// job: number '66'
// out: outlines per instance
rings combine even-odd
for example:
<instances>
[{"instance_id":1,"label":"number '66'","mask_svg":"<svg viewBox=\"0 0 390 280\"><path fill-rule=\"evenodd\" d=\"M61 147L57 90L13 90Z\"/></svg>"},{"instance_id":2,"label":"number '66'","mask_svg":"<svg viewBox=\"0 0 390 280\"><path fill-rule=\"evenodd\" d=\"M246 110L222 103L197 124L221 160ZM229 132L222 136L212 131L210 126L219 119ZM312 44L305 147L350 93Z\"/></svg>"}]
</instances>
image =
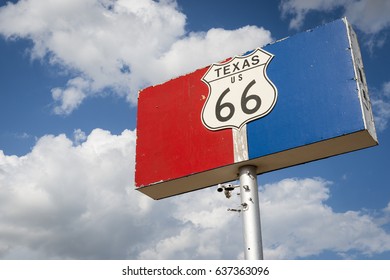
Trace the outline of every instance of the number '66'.
<instances>
[{"instance_id":1,"label":"number '66'","mask_svg":"<svg viewBox=\"0 0 390 280\"><path fill-rule=\"evenodd\" d=\"M246 114L252 114L256 112L260 108L261 104L261 98L257 95L249 95L248 97L248 92L250 89L256 82L255 80L252 80L245 88L242 94L241 99L241 107L242 111ZM216 118L221 122L225 122L231 119L235 112L235 108L233 104L229 102L222 102L223 98L230 92L230 88L223 91L220 97L218 98L215 110ZM226 108L230 111L226 116L222 116L222 109ZM255 106L252 108L248 108L248 104L251 100L255 101Z\"/></svg>"}]
</instances>

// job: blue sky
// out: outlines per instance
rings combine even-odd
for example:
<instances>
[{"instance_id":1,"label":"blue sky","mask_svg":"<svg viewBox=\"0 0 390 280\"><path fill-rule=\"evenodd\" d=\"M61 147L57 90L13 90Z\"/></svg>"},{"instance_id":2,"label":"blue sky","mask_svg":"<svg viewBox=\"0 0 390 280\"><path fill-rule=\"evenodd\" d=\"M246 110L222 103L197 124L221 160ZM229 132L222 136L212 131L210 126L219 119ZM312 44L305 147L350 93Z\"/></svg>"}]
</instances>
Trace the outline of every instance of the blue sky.
<instances>
[{"instance_id":1,"label":"blue sky","mask_svg":"<svg viewBox=\"0 0 390 280\"><path fill-rule=\"evenodd\" d=\"M374 112L380 146L270 173L259 176L265 259L390 259L390 188L388 183L390 98L389 54L390 40L389 2L384 0L302 1L295 0L275 1L199 1L53 0L30 0L26 1L0 1L0 246L0 259L242 259L241 216L225 211L240 204L238 200L227 200L212 188L160 201L154 201L135 191L133 183L136 111L136 98L138 90L265 44L345 16L349 19L358 35Z\"/></svg>"}]
</instances>

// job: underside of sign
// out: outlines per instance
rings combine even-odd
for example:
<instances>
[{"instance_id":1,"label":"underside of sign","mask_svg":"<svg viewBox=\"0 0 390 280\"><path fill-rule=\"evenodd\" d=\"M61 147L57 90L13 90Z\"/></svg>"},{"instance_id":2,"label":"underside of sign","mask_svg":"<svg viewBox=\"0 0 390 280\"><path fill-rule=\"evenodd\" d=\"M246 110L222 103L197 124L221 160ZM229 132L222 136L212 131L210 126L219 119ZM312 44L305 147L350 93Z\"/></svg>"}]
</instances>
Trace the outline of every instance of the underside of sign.
<instances>
[{"instance_id":1,"label":"underside of sign","mask_svg":"<svg viewBox=\"0 0 390 280\"><path fill-rule=\"evenodd\" d=\"M237 179L238 168L245 165L255 165L259 174L341 154L377 145L377 140L361 56L356 36L346 19L342 19L276 42L221 63L217 63L159 85L140 90L138 101L136 160L135 182L138 190L156 200L188 192Z\"/></svg>"}]
</instances>

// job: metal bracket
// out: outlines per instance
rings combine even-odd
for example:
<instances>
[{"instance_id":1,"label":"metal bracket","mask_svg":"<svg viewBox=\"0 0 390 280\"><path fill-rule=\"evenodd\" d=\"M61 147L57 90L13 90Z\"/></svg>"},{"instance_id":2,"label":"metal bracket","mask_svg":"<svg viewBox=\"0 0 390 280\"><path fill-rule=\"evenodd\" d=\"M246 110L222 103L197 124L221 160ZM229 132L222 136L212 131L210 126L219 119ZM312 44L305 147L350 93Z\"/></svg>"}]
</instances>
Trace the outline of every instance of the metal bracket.
<instances>
[{"instance_id":1,"label":"metal bracket","mask_svg":"<svg viewBox=\"0 0 390 280\"><path fill-rule=\"evenodd\" d=\"M225 196L229 199L232 195L232 191L236 188L240 187L239 185L227 184L219 184L217 190L219 192L224 192Z\"/></svg>"},{"instance_id":2,"label":"metal bracket","mask_svg":"<svg viewBox=\"0 0 390 280\"><path fill-rule=\"evenodd\" d=\"M243 203L240 205L241 207L240 209L236 209L228 208L227 211L234 212L240 212L248 210L249 205L247 203Z\"/></svg>"},{"instance_id":3,"label":"metal bracket","mask_svg":"<svg viewBox=\"0 0 390 280\"><path fill-rule=\"evenodd\" d=\"M228 208L227 211L236 212L241 212L242 210L240 209L236 209Z\"/></svg>"}]
</instances>

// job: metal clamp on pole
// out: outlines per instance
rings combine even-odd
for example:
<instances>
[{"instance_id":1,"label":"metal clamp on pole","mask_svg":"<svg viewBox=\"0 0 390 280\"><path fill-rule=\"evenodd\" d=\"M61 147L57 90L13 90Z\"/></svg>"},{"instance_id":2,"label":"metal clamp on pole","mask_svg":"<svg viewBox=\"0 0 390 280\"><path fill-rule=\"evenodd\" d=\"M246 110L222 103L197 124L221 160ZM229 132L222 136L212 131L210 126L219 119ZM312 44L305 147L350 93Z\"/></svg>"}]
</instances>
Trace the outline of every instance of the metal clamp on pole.
<instances>
[{"instance_id":1,"label":"metal clamp on pole","mask_svg":"<svg viewBox=\"0 0 390 280\"><path fill-rule=\"evenodd\" d=\"M256 166L243 166L239 168L240 193L241 201L241 205L245 205L242 210L243 226L245 249L244 251L246 260L263 260L263 255L262 240L261 229L260 212L258 194L258 186L257 181Z\"/></svg>"}]
</instances>

